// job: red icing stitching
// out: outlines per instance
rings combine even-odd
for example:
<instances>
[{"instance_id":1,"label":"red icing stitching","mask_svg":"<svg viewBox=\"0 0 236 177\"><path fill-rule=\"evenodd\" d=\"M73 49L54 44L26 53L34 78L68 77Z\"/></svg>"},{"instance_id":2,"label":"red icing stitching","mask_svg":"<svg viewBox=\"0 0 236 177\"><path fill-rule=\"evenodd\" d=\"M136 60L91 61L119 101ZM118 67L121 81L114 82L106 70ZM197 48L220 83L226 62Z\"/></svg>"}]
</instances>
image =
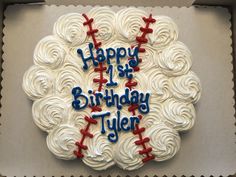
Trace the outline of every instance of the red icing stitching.
<instances>
[{"instance_id":1,"label":"red icing stitching","mask_svg":"<svg viewBox=\"0 0 236 177\"><path fill-rule=\"evenodd\" d=\"M93 106L89 105L89 108L91 108L91 112L101 112L103 110L98 106Z\"/></svg>"},{"instance_id":2,"label":"red icing stitching","mask_svg":"<svg viewBox=\"0 0 236 177\"><path fill-rule=\"evenodd\" d=\"M146 157L142 159L143 163L144 163L155 158L155 156L151 154L152 149L151 147L147 147L145 143L147 143L151 140L150 139L149 137L143 137L142 134L145 130L144 126L140 128L138 124L135 125L135 129L133 132L134 135L138 135L139 139L140 140L135 141L135 144L139 146L141 145L143 149L138 151L140 155L145 155ZM156 20L152 18L152 13L148 18L144 17L143 18L143 19L146 24L146 26L144 27L140 27L140 32L141 30L142 34L143 35L135 37L138 44L137 46L140 53L144 53L146 51L145 48L142 48L141 45L148 42L148 40L146 37L146 36L148 33L152 33L154 31L150 28L149 27L150 23L155 23ZM136 81L132 81L132 79L129 79L125 86L129 88L130 90L138 84ZM134 104L129 106L128 111L135 115L135 110L137 110L138 106L137 104ZM135 67L133 67L134 72L137 72L141 69L137 66ZM142 117L141 114L140 116L139 114L138 116L141 121ZM141 58L140 60L139 58L139 62L142 62ZM133 58L129 58L129 60L131 59Z\"/></svg>"},{"instance_id":3,"label":"red icing stitching","mask_svg":"<svg viewBox=\"0 0 236 177\"><path fill-rule=\"evenodd\" d=\"M84 118L87 123L86 127L85 129L81 129L80 132L82 135L82 137L80 141L75 143L79 150L75 151L74 150L74 154L78 157L76 158L82 158L85 156L82 154L82 150L87 150L88 147L85 145L83 143L86 137L93 138L93 134L90 133L89 130L91 124L97 124L97 121L91 117L85 116ZM87 35L92 37L93 42L95 49L98 49L101 45L102 44L101 42L97 42L95 35L98 31L98 29L93 29L92 26L93 18L91 18L89 19L86 14L82 14L86 21L83 24L85 27L87 24L88 28ZM94 72L99 72L99 78L94 78L93 81L94 83L98 83L99 84L98 91L101 91L102 89L103 83L104 85L107 81L108 80L103 77L103 72L106 71L107 68L103 66L103 63L99 63L99 66L95 68L94 67ZM91 108L91 112L99 112L103 110L98 106L88 106Z\"/></svg>"},{"instance_id":4,"label":"red icing stitching","mask_svg":"<svg viewBox=\"0 0 236 177\"><path fill-rule=\"evenodd\" d=\"M91 124L97 124L97 121L94 119L90 117L85 116L84 118L86 122L87 120L87 124L85 129L81 129L80 132L82 135L82 137L80 141L75 143L78 148L78 150L76 151L74 151L74 153L77 157L78 158L82 158L85 156L82 154L82 150L87 150L88 148L87 146L83 144L84 141L86 137L93 138L93 134L92 134L88 131L90 127Z\"/></svg>"},{"instance_id":5,"label":"red icing stitching","mask_svg":"<svg viewBox=\"0 0 236 177\"><path fill-rule=\"evenodd\" d=\"M97 34L98 30L99 29L93 29L92 26L92 22L94 21L93 18L91 18L89 19L86 14L82 14L86 21L82 24L85 26L87 25L89 29L88 28L87 35L92 37L93 43L96 49L100 48L98 47L101 46L102 43L101 42L97 42L95 35L96 32Z\"/></svg>"},{"instance_id":6,"label":"red icing stitching","mask_svg":"<svg viewBox=\"0 0 236 177\"><path fill-rule=\"evenodd\" d=\"M128 79L128 82L124 85L127 87L131 90L133 86L134 87L137 86L137 82L136 81L132 81L132 79Z\"/></svg>"},{"instance_id":7,"label":"red icing stitching","mask_svg":"<svg viewBox=\"0 0 236 177\"><path fill-rule=\"evenodd\" d=\"M98 67L94 69L95 72L99 72L100 74L99 78L95 78L94 77L93 82L98 83L99 83L98 91L101 91L102 89L103 84L105 84L108 80L103 77L103 71L105 71L108 69L105 67L103 67L103 63L100 62Z\"/></svg>"},{"instance_id":8,"label":"red icing stitching","mask_svg":"<svg viewBox=\"0 0 236 177\"><path fill-rule=\"evenodd\" d=\"M92 24L93 20L94 22L93 18L91 18L89 19L86 14L82 14L83 16L86 20L83 24L84 26L87 25L88 27L87 35L92 37L93 42L95 49L98 49L102 44L101 42L97 42L95 35L98 31L98 29L93 29ZM99 78L94 78L93 81L94 83L98 83L99 84L98 91L101 91L102 89L103 83L104 85L107 81L108 80L103 77L103 72L106 71L107 68L105 67L103 67L103 63L99 63L99 66L95 68L94 69L95 72L99 72L100 75Z\"/></svg>"}]
</instances>

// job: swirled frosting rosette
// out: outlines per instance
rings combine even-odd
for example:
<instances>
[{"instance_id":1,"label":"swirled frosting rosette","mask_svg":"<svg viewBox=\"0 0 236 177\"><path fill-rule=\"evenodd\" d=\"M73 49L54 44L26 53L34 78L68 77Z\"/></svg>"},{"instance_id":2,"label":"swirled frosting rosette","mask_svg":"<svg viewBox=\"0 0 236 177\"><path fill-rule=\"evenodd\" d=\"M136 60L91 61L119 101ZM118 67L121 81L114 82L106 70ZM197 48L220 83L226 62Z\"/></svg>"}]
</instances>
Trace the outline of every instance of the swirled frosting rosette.
<instances>
[{"instance_id":1,"label":"swirled frosting rosette","mask_svg":"<svg viewBox=\"0 0 236 177\"><path fill-rule=\"evenodd\" d=\"M85 41L87 36L86 33L86 29L83 24L84 20L84 18L78 13L69 13L71 14L66 14L62 16L56 21L54 25L53 31L54 35L59 37L66 42L72 45L72 46L81 44Z\"/></svg>"},{"instance_id":2,"label":"swirled frosting rosette","mask_svg":"<svg viewBox=\"0 0 236 177\"><path fill-rule=\"evenodd\" d=\"M146 136L150 137L150 144L153 149L153 154L155 154L155 160L158 161L163 161L169 159L175 155L178 151L180 147L180 137L177 131L167 126L165 123L156 121L152 126L148 128L146 132Z\"/></svg>"},{"instance_id":3,"label":"swirled frosting rosette","mask_svg":"<svg viewBox=\"0 0 236 177\"><path fill-rule=\"evenodd\" d=\"M189 130L194 124L196 116L195 110L193 104L188 102L180 101L173 98L166 100L163 104L163 108L161 114L164 118L164 121L169 125L175 129L179 131Z\"/></svg>"},{"instance_id":4,"label":"swirled frosting rosette","mask_svg":"<svg viewBox=\"0 0 236 177\"><path fill-rule=\"evenodd\" d=\"M83 163L96 170L105 170L115 165L125 170L134 170L142 167L146 162L153 160L158 162L170 159L180 150L181 139L179 134L192 128L196 120L197 115L194 106L200 99L202 89L200 80L192 70L192 54L186 45L178 39L179 30L176 23L170 17L148 13L138 8L123 8L116 12L108 7L95 7L83 14L76 12L65 14L58 18L53 27L52 34L41 39L35 47L33 58L34 64L24 73L22 87L28 98L32 100L32 115L34 123L43 131L47 132L46 143L50 151L57 159L70 160L81 158ZM148 95L148 103L142 106L131 103L130 95L140 93L139 98L145 103L144 94ZM130 60L135 59L134 52L136 48L138 65L129 70ZM118 102L120 96L125 104L120 107L116 107L111 104L113 98ZM109 112L109 116L102 120L94 118L94 114L101 114ZM96 64L100 53L100 58L110 56L110 63L103 61ZM120 72L126 67L132 74L131 78ZM85 105L88 101L88 106L82 109L75 109L77 104ZM93 102L98 100L102 104L94 106ZM133 120L133 125L128 126L128 120ZM108 94L112 89L114 98ZM111 86L107 84L109 82L117 83ZM150 110L146 113L142 112L145 108ZM75 100L81 95L81 100ZM106 126L106 131L100 127ZM99 97L93 97L96 93ZM119 52L119 57L115 54ZM104 95L107 99L105 102Z\"/></svg>"},{"instance_id":5,"label":"swirled frosting rosette","mask_svg":"<svg viewBox=\"0 0 236 177\"><path fill-rule=\"evenodd\" d=\"M104 42L102 43L106 43L115 39L115 32L116 34L115 25L116 23L115 14L114 12L109 9L111 8L106 7L102 7L100 8L94 8L89 11L88 16L92 17L94 20L94 27L100 32L96 34L96 36L97 40L102 41Z\"/></svg>"},{"instance_id":6,"label":"swirled frosting rosette","mask_svg":"<svg viewBox=\"0 0 236 177\"><path fill-rule=\"evenodd\" d=\"M142 157L141 155L137 153L140 149L141 151L141 147L135 146L134 145L136 140L137 142L138 138L134 136L130 133L129 133L125 135L124 135L120 142L116 145L115 154L115 161L120 168L127 170L133 170L139 168L143 166Z\"/></svg>"},{"instance_id":7,"label":"swirled frosting rosette","mask_svg":"<svg viewBox=\"0 0 236 177\"><path fill-rule=\"evenodd\" d=\"M139 9L133 8L126 8L128 9L123 9L117 12L116 17L116 29L118 33L121 37L120 38L126 42L134 42L137 36L141 34L140 27L144 26L145 24L142 18L143 17L147 17L148 15L147 13Z\"/></svg>"},{"instance_id":8,"label":"swirled frosting rosette","mask_svg":"<svg viewBox=\"0 0 236 177\"><path fill-rule=\"evenodd\" d=\"M82 70L80 66L78 66L74 63L65 63L62 69L59 70L56 76L55 85L57 93L62 96L66 96L64 97L71 95L71 91L75 86L80 85L82 86L83 82L84 82L82 78Z\"/></svg>"},{"instance_id":9,"label":"swirled frosting rosette","mask_svg":"<svg viewBox=\"0 0 236 177\"><path fill-rule=\"evenodd\" d=\"M76 157L74 153L73 153L76 148L75 142L79 139L81 135L80 134L78 130L78 127L75 127L67 124L63 124L56 127L48 134L47 139L47 145L49 149L57 158L67 160L75 159Z\"/></svg>"},{"instance_id":10,"label":"swirled frosting rosette","mask_svg":"<svg viewBox=\"0 0 236 177\"><path fill-rule=\"evenodd\" d=\"M153 29L153 33L149 35L150 44L154 47L158 49L162 49L166 47L171 43L177 40L178 36L178 28L174 21L169 17L165 16L155 16L156 22L152 27Z\"/></svg>"},{"instance_id":11,"label":"swirled frosting rosette","mask_svg":"<svg viewBox=\"0 0 236 177\"><path fill-rule=\"evenodd\" d=\"M48 132L50 131L59 124L63 122L67 119L68 119L68 109L66 104L64 100L59 97L55 96L50 96L36 100L33 104L32 109L32 113L35 124L41 129Z\"/></svg>"},{"instance_id":12,"label":"swirled frosting rosette","mask_svg":"<svg viewBox=\"0 0 236 177\"><path fill-rule=\"evenodd\" d=\"M110 167L115 164L114 159L113 151L112 147L111 142L107 141L107 137L106 136L101 134L99 130L93 132L94 136L95 137L91 139L87 139L88 149L85 154L85 158L83 158L83 162L89 166L93 167L96 170L104 170Z\"/></svg>"},{"instance_id":13,"label":"swirled frosting rosette","mask_svg":"<svg viewBox=\"0 0 236 177\"><path fill-rule=\"evenodd\" d=\"M189 50L186 46L186 45L181 42L177 41L179 42L175 42L166 47L161 53L159 57L158 63L159 65L162 70L162 72L168 76L178 76L186 74L190 69L192 64L192 59L191 61L192 56L190 51Z\"/></svg>"},{"instance_id":14,"label":"swirled frosting rosette","mask_svg":"<svg viewBox=\"0 0 236 177\"><path fill-rule=\"evenodd\" d=\"M34 100L39 99L45 96L51 92L53 87L53 77L52 73L48 70L39 66L35 65L33 65L25 72L23 82L23 89L30 99Z\"/></svg>"},{"instance_id":15,"label":"swirled frosting rosette","mask_svg":"<svg viewBox=\"0 0 236 177\"><path fill-rule=\"evenodd\" d=\"M62 66L63 62L64 62L67 51L67 47L63 44L63 42L58 39L54 36L48 36L39 41L34 51L34 60L35 64L42 66L47 67L51 69L57 69Z\"/></svg>"},{"instance_id":16,"label":"swirled frosting rosette","mask_svg":"<svg viewBox=\"0 0 236 177\"><path fill-rule=\"evenodd\" d=\"M201 87L199 78L198 78L194 72L190 71L190 72L184 75L177 77L173 78L170 83L170 89L174 96L179 99L185 101L196 103L199 101L201 93Z\"/></svg>"}]
</instances>

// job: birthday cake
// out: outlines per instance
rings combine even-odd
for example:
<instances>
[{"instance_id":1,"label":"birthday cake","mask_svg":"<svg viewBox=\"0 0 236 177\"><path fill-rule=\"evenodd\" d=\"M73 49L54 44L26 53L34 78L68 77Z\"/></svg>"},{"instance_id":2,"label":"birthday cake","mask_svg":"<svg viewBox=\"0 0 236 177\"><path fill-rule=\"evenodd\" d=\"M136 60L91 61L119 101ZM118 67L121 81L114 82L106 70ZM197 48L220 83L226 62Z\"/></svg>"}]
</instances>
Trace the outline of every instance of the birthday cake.
<instances>
[{"instance_id":1,"label":"birthday cake","mask_svg":"<svg viewBox=\"0 0 236 177\"><path fill-rule=\"evenodd\" d=\"M156 16L137 8L124 8L116 12L107 7L96 7L83 14L77 13L71 13L63 15L56 21L52 30L52 34L41 39L35 47L33 59L35 63L24 73L23 88L29 99L33 100L32 115L34 123L43 131L48 133L46 140L48 148L57 158L65 160L81 159L87 165L96 170L104 170L114 165L126 170L138 169L150 161L164 161L173 157L180 148L180 138L179 133L191 129L194 124L196 117L194 105L199 101L201 93L200 80L191 69L192 63L191 53L185 44L178 40L178 28L172 19L166 16Z\"/></svg>"}]
</instances>

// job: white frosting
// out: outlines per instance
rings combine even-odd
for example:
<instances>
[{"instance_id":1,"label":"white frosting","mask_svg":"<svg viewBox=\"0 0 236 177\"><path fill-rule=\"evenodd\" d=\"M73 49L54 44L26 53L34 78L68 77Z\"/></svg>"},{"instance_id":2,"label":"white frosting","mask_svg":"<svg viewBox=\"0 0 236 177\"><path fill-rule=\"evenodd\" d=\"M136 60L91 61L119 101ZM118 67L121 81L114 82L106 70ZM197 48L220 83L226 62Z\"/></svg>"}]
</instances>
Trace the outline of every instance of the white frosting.
<instances>
[{"instance_id":1,"label":"white frosting","mask_svg":"<svg viewBox=\"0 0 236 177\"><path fill-rule=\"evenodd\" d=\"M96 91L99 85L93 82L93 78L99 78L99 73L94 71L93 61L88 62L88 70L83 70L83 63L76 50L80 47L87 58L90 54L88 45L92 40L91 36L87 37L88 25L83 25L85 18L80 13L70 13L62 16L55 22L52 35L46 37L39 41L34 51L34 64L25 73L22 86L28 97L34 101L32 108L33 120L40 129L48 133L47 144L50 151L58 158L68 160L77 158L73 152L79 148L74 144L82 139L80 130L85 128L88 122L83 118L92 116L90 107L77 111L72 107L73 96L71 92L74 87L80 86L86 95L89 89ZM133 80L138 82L137 86L133 88L141 92L150 93L150 112L142 117L139 126L147 128L142 134L142 138L149 137L150 141L145 145L152 148L151 154L155 156L155 161L164 161L174 156L180 148L180 138L178 132L188 130L194 125L196 116L193 104L197 103L201 95L201 86L200 81L194 72L190 71L192 64L192 58L191 53L183 43L178 41L178 28L171 18L164 16L153 16L157 21L149 26L154 32L146 35L149 42L141 46L146 49L146 53L138 53L142 61L139 65L141 71L133 73ZM83 144L89 148L81 151L84 155L82 162L96 170L104 170L116 164L121 168L127 170L134 170L144 166L143 159L147 156L138 154L143 147L134 143L139 140L139 136L132 133L123 131L119 132L119 140L115 144L108 141L107 134L101 134L101 122L99 118L96 125L91 124L88 131L93 134L93 138L85 137ZM85 13L88 17L94 19L92 26L99 31L95 34L96 41L101 42L103 50L111 47L115 49L122 47L126 48L137 46L136 37L143 35L139 28L147 26L142 17L149 17L149 13L137 8L124 8L116 13L107 7L96 7ZM115 93L124 94L124 90L127 79L119 77L115 58L110 60L114 67L114 73L113 81L118 82L118 86L113 87ZM110 111L111 115L104 120L111 120L117 116L117 107L107 107L104 102L100 107L105 111ZM121 117L129 117L133 114L127 110L129 105L124 105L121 111ZM124 56L121 60L122 66L128 62L128 58ZM109 80L109 74L103 72L103 77ZM102 88L111 89L103 84Z\"/></svg>"},{"instance_id":2,"label":"white frosting","mask_svg":"<svg viewBox=\"0 0 236 177\"><path fill-rule=\"evenodd\" d=\"M98 88L99 84L94 82L93 83L93 78L99 78L99 74L98 72L94 72L94 69L92 68L83 72L85 73L84 77L84 84L86 88L87 86L87 90L91 89L95 89ZM103 75L105 75L104 73Z\"/></svg>"},{"instance_id":3,"label":"white frosting","mask_svg":"<svg viewBox=\"0 0 236 177\"><path fill-rule=\"evenodd\" d=\"M149 127L153 125L154 122L158 122L164 118L161 115L161 110L163 109L162 104L162 102L159 102L159 97L156 95L152 95L150 99L150 104L149 102L150 108L150 112L144 116L144 117L141 122L141 125L145 127Z\"/></svg>"},{"instance_id":4,"label":"white frosting","mask_svg":"<svg viewBox=\"0 0 236 177\"><path fill-rule=\"evenodd\" d=\"M119 37L117 40L113 41L110 42L102 46L103 49L110 48L115 48L113 49L117 50L117 48L122 48L120 47L126 48L130 48L130 44L126 42L119 40ZM120 61L121 64L123 65L127 63L128 62L128 58L126 56L124 59L123 57ZM116 66L116 59L114 58L110 60L111 64ZM117 73L116 71L118 70L115 70L116 74Z\"/></svg>"},{"instance_id":5,"label":"white frosting","mask_svg":"<svg viewBox=\"0 0 236 177\"><path fill-rule=\"evenodd\" d=\"M142 149L140 146L136 146L134 142L138 140L138 137L135 136L131 133L127 133L120 137L120 142L116 144L114 154L115 152L114 159L115 157L115 161L120 168L127 170L133 170L139 168L143 166L142 158L143 158L138 152L139 150L143 150Z\"/></svg>"},{"instance_id":6,"label":"white frosting","mask_svg":"<svg viewBox=\"0 0 236 177\"><path fill-rule=\"evenodd\" d=\"M129 42L133 42L136 40L136 36L140 36L142 34L140 30L140 27L144 27L145 26L145 22L143 21L142 17L147 17L148 15L147 13L139 9L133 8L126 8L117 12L116 17L116 29L119 35L121 36L120 39Z\"/></svg>"},{"instance_id":7,"label":"white frosting","mask_svg":"<svg viewBox=\"0 0 236 177\"><path fill-rule=\"evenodd\" d=\"M174 96L179 99L184 101L196 103L199 101L201 94L201 87L199 78L198 78L194 72L190 71L188 74L173 78L172 80L170 89Z\"/></svg>"},{"instance_id":8,"label":"white frosting","mask_svg":"<svg viewBox=\"0 0 236 177\"><path fill-rule=\"evenodd\" d=\"M163 50L159 57L158 63L162 70L164 74L168 75L169 76L177 76L182 75L187 73L191 67L192 64L191 59L191 53L188 49L183 43L178 41L171 44Z\"/></svg>"},{"instance_id":9,"label":"white frosting","mask_svg":"<svg viewBox=\"0 0 236 177\"><path fill-rule=\"evenodd\" d=\"M23 83L22 85L23 89L28 96L31 100L36 100L41 98L45 96L51 92L53 87L53 79L52 75L50 71L46 69L36 65L32 65L25 73L23 79Z\"/></svg>"},{"instance_id":10,"label":"white frosting","mask_svg":"<svg viewBox=\"0 0 236 177\"><path fill-rule=\"evenodd\" d=\"M172 158L178 151L180 147L180 137L177 131L176 131L168 126L162 122L155 121L153 126L152 126L146 129L148 130L144 132L147 137L150 137L150 141L149 143L152 148L153 148L152 153L154 156L155 154L155 160L158 161L163 161Z\"/></svg>"},{"instance_id":11,"label":"white frosting","mask_svg":"<svg viewBox=\"0 0 236 177\"><path fill-rule=\"evenodd\" d=\"M81 14L77 13L70 13L60 17L55 23L54 25L53 32L54 34L62 39L72 45L72 46L81 44L85 41L87 36L86 31L87 33L87 28L83 26L84 18Z\"/></svg>"},{"instance_id":12,"label":"white frosting","mask_svg":"<svg viewBox=\"0 0 236 177\"><path fill-rule=\"evenodd\" d=\"M138 73L133 74L133 77L132 82L137 82L137 86L135 86L135 90L140 90L138 91L142 92L140 91L145 92L149 91L148 84L149 86L149 80L147 76L146 75L146 74L140 72L136 72ZM124 88L127 86L125 86L128 81L128 80L123 78L119 80L119 85L117 87L118 92L121 91L123 91L119 93L125 92L124 91Z\"/></svg>"},{"instance_id":13,"label":"white frosting","mask_svg":"<svg viewBox=\"0 0 236 177\"><path fill-rule=\"evenodd\" d=\"M147 78L149 78L150 82L148 83L150 88L152 92L152 95L157 95L158 99L157 101L160 102L162 102L171 96L170 89L170 85L169 78L162 73L158 68L154 67L152 67L147 73Z\"/></svg>"},{"instance_id":14,"label":"white frosting","mask_svg":"<svg viewBox=\"0 0 236 177\"><path fill-rule=\"evenodd\" d=\"M161 49L168 46L171 42L176 41L178 37L178 28L177 26L172 19L166 16L155 16L154 18L156 19L156 23L155 23L150 27L153 29L153 33L152 33L148 36L149 38L150 44L154 47L158 49Z\"/></svg>"},{"instance_id":15,"label":"white frosting","mask_svg":"<svg viewBox=\"0 0 236 177\"><path fill-rule=\"evenodd\" d=\"M94 28L97 29L98 29L98 31L95 35L97 40L103 42L103 44L109 41L114 40L116 31L115 30L115 13L112 11L107 7L95 7L89 11L87 15L91 18L95 19L94 20Z\"/></svg>"},{"instance_id":16,"label":"white frosting","mask_svg":"<svg viewBox=\"0 0 236 177\"><path fill-rule=\"evenodd\" d=\"M66 59L69 63L70 62L77 64L81 69L83 67L83 63L82 61L81 63L82 59L78 54L77 51L79 47L83 52L85 58L86 56L86 58L90 56L90 52L88 46L89 42L86 42L78 46L74 46L69 48L69 52L67 56L66 55ZM90 71L93 67L91 62L86 63L88 64Z\"/></svg>"},{"instance_id":17,"label":"white frosting","mask_svg":"<svg viewBox=\"0 0 236 177\"><path fill-rule=\"evenodd\" d=\"M62 98L55 96L48 96L50 97L45 97L37 100L33 103L32 110L33 119L35 123L41 130L46 131L48 132L59 124L68 119L68 109L66 104Z\"/></svg>"},{"instance_id":18,"label":"white frosting","mask_svg":"<svg viewBox=\"0 0 236 177\"><path fill-rule=\"evenodd\" d=\"M66 63L63 67L63 68L59 70L56 76L56 79L55 86L58 93L59 94L63 96L71 96L71 91L74 87L79 86L82 88L83 88L84 82L82 78L83 78L83 72L80 66L78 66L74 63Z\"/></svg>"},{"instance_id":19,"label":"white frosting","mask_svg":"<svg viewBox=\"0 0 236 177\"><path fill-rule=\"evenodd\" d=\"M164 118L165 123L166 123L171 126L175 129L179 131L189 130L194 124L196 116L195 109L192 103L185 102L177 100L173 98L166 100L163 105L163 109L161 109L161 114Z\"/></svg>"},{"instance_id":20,"label":"white frosting","mask_svg":"<svg viewBox=\"0 0 236 177\"><path fill-rule=\"evenodd\" d=\"M84 121L85 116L90 116L90 109L84 109L81 111L77 111L72 108L70 108L69 111L69 115L68 124L72 125L76 127L85 127L86 123L85 119Z\"/></svg>"},{"instance_id":21,"label":"white frosting","mask_svg":"<svg viewBox=\"0 0 236 177\"><path fill-rule=\"evenodd\" d=\"M75 127L67 124L63 124L54 128L48 135L46 141L47 141L47 145L49 149L57 158L67 160L75 159L76 157L74 153L74 152L76 149L77 148L75 144L76 141L81 138L81 134L79 132L79 127Z\"/></svg>"},{"instance_id":22,"label":"white frosting","mask_svg":"<svg viewBox=\"0 0 236 177\"><path fill-rule=\"evenodd\" d=\"M92 134L94 134L94 137L92 138L87 138L85 141L88 147L88 149L89 150L85 151L85 157L83 158L83 162L89 166L90 166L96 170L104 170L111 166L115 164L113 155L112 143L107 140L107 136L103 134L102 135L100 131L92 131Z\"/></svg>"},{"instance_id":23,"label":"white frosting","mask_svg":"<svg viewBox=\"0 0 236 177\"><path fill-rule=\"evenodd\" d=\"M157 66L158 67L157 59L158 61L158 55L156 55L156 50L149 45L143 45L143 48L145 48L145 52L143 53L139 53L139 56L142 60L143 61L139 63L139 67L143 69L141 70L145 73L148 72L151 68L155 67L155 70Z\"/></svg>"},{"instance_id":24,"label":"white frosting","mask_svg":"<svg viewBox=\"0 0 236 177\"><path fill-rule=\"evenodd\" d=\"M63 62L64 62L67 49L66 47L60 40L53 36L48 36L39 41L34 51L34 63L38 65L47 67L51 69L56 69L62 66Z\"/></svg>"}]
</instances>

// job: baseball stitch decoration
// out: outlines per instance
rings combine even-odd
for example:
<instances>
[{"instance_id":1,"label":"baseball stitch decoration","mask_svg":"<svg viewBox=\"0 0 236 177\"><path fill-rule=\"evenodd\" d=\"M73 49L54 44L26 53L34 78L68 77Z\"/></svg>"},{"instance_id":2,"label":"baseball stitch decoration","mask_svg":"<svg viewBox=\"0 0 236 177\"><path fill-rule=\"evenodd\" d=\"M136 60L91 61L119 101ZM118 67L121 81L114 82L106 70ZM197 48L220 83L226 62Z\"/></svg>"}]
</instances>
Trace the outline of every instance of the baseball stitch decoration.
<instances>
[{"instance_id":1,"label":"baseball stitch decoration","mask_svg":"<svg viewBox=\"0 0 236 177\"><path fill-rule=\"evenodd\" d=\"M84 118L87 122L86 128L85 129L81 129L80 131L82 135L82 137L80 141L75 143L78 147L78 150L73 152L78 158L82 158L85 156L82 154L82 150L87 150L88 147L85 145L83 143L86 137L93 138L93 134L90 133L89 130L91 124L97 124L97 122L96 120L91 118L92 117L85 116ZM92 37L92 40L96 50L100 47L102 43L101 42L97 42L95 35L98 31L98 29L93 29L92 26L93 18L91 18L89 19L86 14L82 14L83 16L86 20L83 24L85 27L87 24L88 28L87 35ZM98 91L101 91L102 89L102 85L107 82L107 79L103 78L103 71L105 71L108 69L105 67L103 67L103 63L101 62L99 62L99 67L94 68L94 72L99 72L100 74L100 78L94 78L92 82L99 83ZM97 111L99 112L103 110L98 106L97 105L95 106L90 106L91 110L91 112L95 112Z\"/></svg>"},{"instance_id":2,"label":"baseball stitch decoration","mask_svg":"<svg viewBox=\"0 0 236 177\"><path fill-rule=\"evenodd\" d=\"M33 102L32 109L33 121L41 130L48 133L46 140L49 149L58 159L69 160L79 158L87 165L96 170L104 170L114 165L126 170L134 170L141 167L150 160L163 161L170 159L177 153L180 147L180 139L179 132L191 129L194 124L196 117L194 105L199 101L201 94L201 82L194 72L190 70L192 65L192 56L187 46L178 40L178 28L171 18L164 16L155 16L137 8L123 8L116 13L108 7L94 7L85 14L75 13L64 14L55 22L52 35L45 37L39 41L34 51L34 64L25 72L22 85L25 92Z\"/></svg>"},{"instance_id":3,"label":"baseball stitch decoration","mask_svg":"<svg viewBox=\"0 0 236 177\"><path fill-rule=\"evenodd\" d=\"M139 154L144 154L147 156L141 161L146 162L155 158L156 157L151 154L152 148L150 147L147 148L145 143L149 142L151 140L147 137L143 138L142 135L142 134L145 130L144 126L140 128L138 124L135 125L135 130L133 131L134 135L138 135L139 139L140 140L135 141L135 144L138 145L142 145L143 148L144 149L139 151ZM149 27L150 23L155 23L156 20L152 18L152 13L151 15L150 13L149 18L144 17L142 18L146 24L146 26L144 27L140 27L140 31L142 31L142 35L137 37L136 37L138 52L144 53L145 52L145 48L141 48L141 45L148 42L148 40L145 36L149 33L151 33L154 31L150 28ZM127 87L131 90L133 86L134 88L138 83L134 81L135 82L132 82L132 78L128 80L128 82L124 85ZM133 115L135 115L135 111L138 107L138 105L131 104L128 109L128 111L132 112ZM137 72L141 69L137 66L136 66L132 68L134 72ZM142 118L142 115L138 115L138 117L141 121ZM139 58L138 57L138 62L142 62L143 61ZM131 60L132 60L132 58L128 58Z\"/></svg>"}]
</instances>

